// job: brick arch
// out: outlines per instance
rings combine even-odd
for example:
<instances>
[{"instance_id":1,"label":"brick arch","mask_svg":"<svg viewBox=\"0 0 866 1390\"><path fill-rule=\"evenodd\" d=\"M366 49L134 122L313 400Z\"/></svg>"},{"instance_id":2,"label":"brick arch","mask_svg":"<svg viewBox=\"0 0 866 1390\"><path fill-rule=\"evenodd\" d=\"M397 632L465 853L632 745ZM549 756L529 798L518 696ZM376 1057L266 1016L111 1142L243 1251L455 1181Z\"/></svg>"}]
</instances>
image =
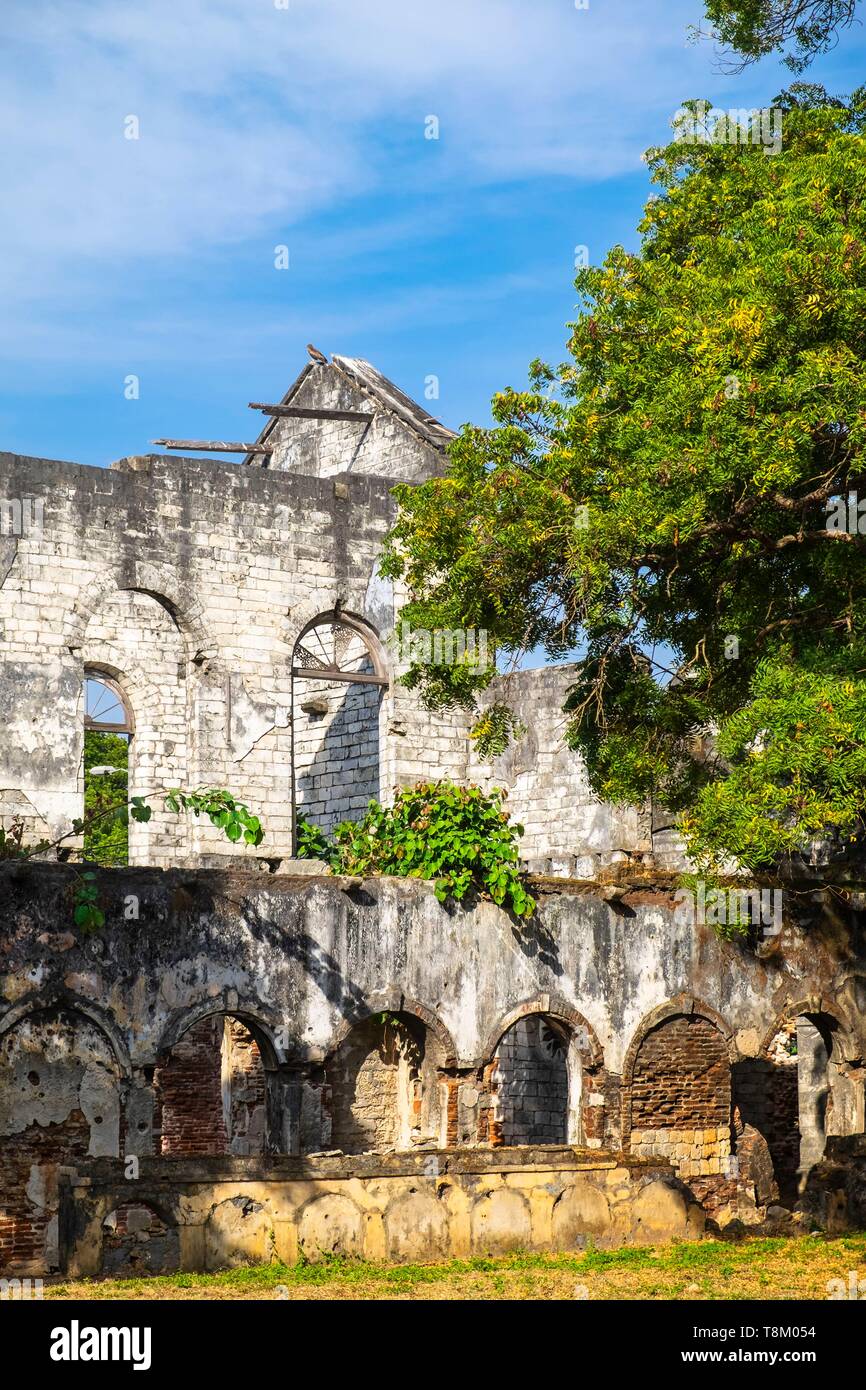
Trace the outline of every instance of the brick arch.
<instances>
[{"instance_id":1,"label":"brick arch","mask_svg":"<svg viewBox=\"0 0 866 1390\"><path fill-rule=\"evenodd\" d=\"M849 1017L836 1001L822 995L810 995L787 1003L780 1009L762 1039L759 1056L766 1059L775 1038L783 1026L801 1015L813 1020L824 1017L836 1026L830 1029L831 1037L830 1061L843 1070L850 1066L856 1069L863 1064L863 1047L857 1040L857 1035Z\"/></svg>"},{"instance_id":2,"label":"brick arch","mask_svg":"<svg viewBox=\"0 0 866 1390\"><path fill-rule=\"evenodd\" d=\"M441 1045L444 1054L442 1066L449 1069L456 1065L456 1048L451 1034L435 1013L423 1004L398 990L394 989L376 993L361 1003L355 1005L338 1026L331 1044L324 1055L324 1059L330 1057L357 1026L376 1014L385 1013L404 1013L416 1018L429 1030Z\"/></svg>"},{"instance_id":3,"label":"brick arch","mask_svg":"<svg viewBox=\"0 0 866 1390\"><path fill-rule=\"evenodd\" d=\"M162 1034L157 1047L157 1058L167 1056L188 1031L198 1023L210 1017L227 1016L236 1019L246 1027L257 1044L265 1071L276 1071L284 1059L274 1038L280 1026L253 1004L247 1005L240 1001L234 1001L224 994L174 1013Z\"/></svg>"},{"instance_id":4,"label":"brick arch","mask_svg":"<svg viewBox=\"0 0 866 1390\"><path fill-rule=\"evenodd\" d=\"M533 1015L543 1015L563 1024L576 1044L583 1068L589 1072L603 1065L603 1050L593 1027L584 1016L559 996L552 994L539 994L524 1001L510 1010L496 1025L487 1038L478 1067L483 1067L491 1061L504 1034L520 1019Z\"/></svg>"},{"instance_id":5,"label":"brick arch","mask_svg":"<svg viewBox=\"0 0 866 1390\"><path fill-rule=\"evenodd\" d=\"M642 1047L649 1037L660 1028L679 1019L702 1019L713 1027L720 1035L721 1045L728 1069L728 1099L730 1103L731 1081L731 1066L738 1056L733 1030L716 1010L689 995L680 995L655 1008L641 1020L629 1045L624 1059L622 1078L622 1128L624 1148L628 1147L633 1126L633 1096L635 1072Z\"/></svg>"}]
</instances>

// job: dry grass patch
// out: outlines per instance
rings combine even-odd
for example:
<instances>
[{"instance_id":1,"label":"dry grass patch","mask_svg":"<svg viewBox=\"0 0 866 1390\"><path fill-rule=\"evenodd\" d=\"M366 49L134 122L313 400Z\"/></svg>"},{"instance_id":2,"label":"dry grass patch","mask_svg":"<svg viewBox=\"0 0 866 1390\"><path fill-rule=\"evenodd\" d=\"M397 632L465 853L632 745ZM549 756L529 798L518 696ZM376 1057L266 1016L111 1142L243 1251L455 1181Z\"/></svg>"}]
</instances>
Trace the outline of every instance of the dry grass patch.
<instances>
[{"instance_id":1,"label":"dry grass patch","mask_svg":"<svg viewBox=\"0 0 866 1390\"><path fill-rule=\"evenodd\" d=\"M663 1247L633 1248L568 1255L517 1254L499 1259L476 1259L431 1265L389 1265L332 1259L316 1263L244 1267L213 1274L180 1274L147 1278L54 1282L44 1288L47 1299L224 1300L526 1300L575 1299L672 1300L827 1299L827 1280L847 1277L851 1269L866 1277L866 1233L829 1239L822 1236L747 1240L735 1243L708 1240Z\"/></svg>"}]
</instances>

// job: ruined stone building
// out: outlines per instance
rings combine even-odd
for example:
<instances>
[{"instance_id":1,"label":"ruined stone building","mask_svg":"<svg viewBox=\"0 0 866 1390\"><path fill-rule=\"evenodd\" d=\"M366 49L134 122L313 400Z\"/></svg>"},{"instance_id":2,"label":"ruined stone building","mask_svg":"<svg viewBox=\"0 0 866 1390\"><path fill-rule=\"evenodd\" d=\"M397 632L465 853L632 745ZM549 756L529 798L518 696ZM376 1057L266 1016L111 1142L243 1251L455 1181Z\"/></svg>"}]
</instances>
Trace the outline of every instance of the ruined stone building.
<instances>
[{"instance_id":1,"label":"ruined stone building","mask_svg":"<svg viewBox=\"0 0 866 1390\"><path fill-rule=\"evenodd\" d=\"M443 472L449 432L364 361L337 357L305 367L253 443L124 458L107 468L0 454L0 825L31 843L63 837L82 814L84 727L117 731L129 740L129 792L152 797L164 787L225 787L262 817L266 839L256 848L231 845L207 820L164 811L130 827L129 864L98 874L106 927L88 935L73 924L79 840L73 835L38 860L0 862L0 1268L17 1274L194 1268L333 1250L373 1258L418 1259L521 1248L561 1249L698 1234L707 1219L758 1221L774 1203L813 1197L818 1220L862 1223L865 958L857 924L827 924L821 907L747 950L688 915L674 893L680 850L661 809L619 810L595 801L579 759L562 747L562 703L574 670L566 665L497 676L489 693L525 712L526 733L491 766L479 763L462 713L429 713L399 680L408 652L393 636L403 595L377 574L377 558L396 511L391 487ZM519 924L488 901L443 906L419 880L344 880L294 856L297 810L326 830L423 777L506 788L540 903L536 918ZM92 688L108 692L111 718L86 703Z\"/></svg>"}]
</instances>

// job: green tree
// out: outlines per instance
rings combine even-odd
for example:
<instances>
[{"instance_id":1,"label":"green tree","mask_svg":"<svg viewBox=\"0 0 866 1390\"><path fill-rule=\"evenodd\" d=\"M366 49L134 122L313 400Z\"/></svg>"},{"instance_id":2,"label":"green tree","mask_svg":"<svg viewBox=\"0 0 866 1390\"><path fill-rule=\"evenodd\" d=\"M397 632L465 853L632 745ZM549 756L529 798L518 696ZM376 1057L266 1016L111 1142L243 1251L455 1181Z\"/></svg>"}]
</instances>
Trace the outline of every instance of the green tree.
<instances>
[{"instance_id":1,"label":"green tree","mask_svg":"<svg viewBox=\"0 0 866 1390\"><path fill-rule=\"evenodd\" d=\"M84 740L84 856L88 861L107 866L122 866L128 862L128 822L126 806L128 795L128 741L119 735L86 729ZM113 770L94 774L93 767Z\"/></svg>"},{"instance_id":2,"label":"green tree","mask_svg":"<svg viewBox=\"0 0 866 1390\"><path fill-rule=\"evenodd\" d=\"M581 672L568 700L567 742L584 756L597 795L631 804L652 797L678 812L694 853L717 866L732 854L753 869L798 853L827 831L850 854L866 828L861 708L866 687L866 538L848 518L848 494L866 501L866 100L861 90L845 105L813 107L788 93L782 152L715 140L673 144L647 154L656 193L646 207L637 255L615 246L602 265L578 273L583 312L571 327L570 360L557 369L535 361L528 390L505 390L493 399L494 428L466 425L452 446L447 476L396 490L401 509L386 548L383 572L405 579L411 598L402 615L415 628L483 626L507 659L540 647L553 660L580 651ZM411 669L408 678L430 704L471 703L492 674L464 666ZM475 725L483 752L503 746L512 716L504 706ZM719 731L715 751L706 752L709 732Z\"/></svg>"},{"instance_id":3,"label":"green tree","mask_svg":"<svg viewBox=\"0 0 866 1390\"><path fill-rule=\"evenodd\" d=\"M705 0L707 17L712 26L711 35L727 49L734 66L742 68L761 57L788 48L784 61L793 71L802 72L814 57L829 50L837 41L839 33L853 22L859 0Z\"/></svg>"}]
</instances>

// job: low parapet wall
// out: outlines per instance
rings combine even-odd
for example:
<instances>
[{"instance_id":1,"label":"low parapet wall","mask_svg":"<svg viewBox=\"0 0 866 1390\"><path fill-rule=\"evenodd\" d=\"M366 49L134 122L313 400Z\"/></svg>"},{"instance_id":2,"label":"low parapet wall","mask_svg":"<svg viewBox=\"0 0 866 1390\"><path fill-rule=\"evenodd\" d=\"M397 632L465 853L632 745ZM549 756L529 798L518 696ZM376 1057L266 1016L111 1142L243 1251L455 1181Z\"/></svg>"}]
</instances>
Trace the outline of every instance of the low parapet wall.
<instances>
[{"instance_id":1,"label":"low parapet wall","mask_svg":"<svg viewBox=\"0 0 866 1390\"><path fill-rule=\"evenodd\" d=\"M601 1247L697 1238L703 1230L704 1215L666 1163L635 1160L622 1154L554 1147L471 1152L447 1150L410 1154L257 1159L143 1160L137 1180L127 1179L123 1162L99 1159L68 1172L62 1178L60 1216L61 1269L72 1277L218 1269L247 1262L313 1260L330 1255L397 1262L442 1260L515 1251L576 1251L591 1243Z\"/></svg>"}]
</instances>

